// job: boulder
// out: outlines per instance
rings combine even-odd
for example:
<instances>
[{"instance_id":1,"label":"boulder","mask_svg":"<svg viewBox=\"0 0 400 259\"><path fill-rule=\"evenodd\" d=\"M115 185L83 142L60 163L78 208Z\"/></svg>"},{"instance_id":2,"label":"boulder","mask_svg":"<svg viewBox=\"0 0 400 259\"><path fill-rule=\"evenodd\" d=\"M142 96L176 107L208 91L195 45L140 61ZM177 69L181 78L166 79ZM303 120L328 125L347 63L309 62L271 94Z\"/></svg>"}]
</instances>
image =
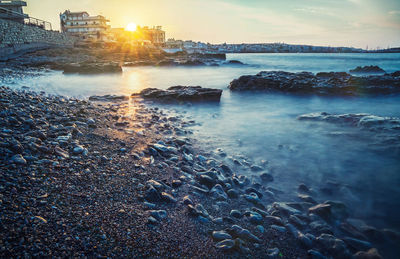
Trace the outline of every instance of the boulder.
<instances>
[{"instance_id":1,"label":"boulder","mask_svg":"<svg viewBox=\"0 0 400 259\"><path fill-rule=\"evenodd\" d=\"M400 81L395 74L373 75L362 77L354 76L344 72L323 72L315 75L309 72L292 73L281 71L263 71L255 75L246 75L232 81L228 88L232 91L273 91L304 94L331 95L348 95L385 94L400 93Z\"/></svg>"},{"instance_id":2,"label":"boulder","mask_svg":"<svg viewBox=\"0 0 400 259\"><path fill-rule=\"evenodd\" d=\"M81 74L91 74L112 73L122 73L122 68L120 65L112 63L101 64L97 64L96 63L92 64L72 64L64 65L62 68L64 74L72 74L76 73Z\"/></svg>"},{"instance_id":3,"label":"boulder","mask_svg":"<svg viewBox=\"0 0 400 259\"><path fill-rule=\"evenodd\" d=\"M150 99L154 100L167 102L186 101L196 102L207 101L213 101L219 102L223 91L219 89L203 88L199 86L174 86L164 90L153 88L148 88L143 90L138 94L134 94L131 96L140 96L145 99Z\"/></svg>"},{"instance_id":4,"label":"boulder","mask_svg":"<svg viewBox=\"0 0 400 259\"><path fill-rule=\"evenodd\" d=\"M371 65L372 66L362 66L364 67L359 66L349 71L351 73L385 73L385 71L381 68L379 66L375 66Z\"/></svg>"}]
</instances>

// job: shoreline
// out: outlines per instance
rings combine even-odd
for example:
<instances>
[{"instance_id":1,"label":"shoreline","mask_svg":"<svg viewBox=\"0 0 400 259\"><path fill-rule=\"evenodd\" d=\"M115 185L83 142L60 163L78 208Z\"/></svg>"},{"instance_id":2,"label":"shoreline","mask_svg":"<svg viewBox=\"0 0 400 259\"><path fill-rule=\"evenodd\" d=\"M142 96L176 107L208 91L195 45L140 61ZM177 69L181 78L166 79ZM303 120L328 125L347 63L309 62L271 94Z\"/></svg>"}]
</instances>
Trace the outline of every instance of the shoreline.
<instances>
[{"instance_id":1,"label":"shoreline","mask_svg":"<svg viewBox=\"0 0 400 259\"><path fill-rule=\"evenodd\" d=\"M10 118L2 123L1 143L2 153L8 154L1 161L3 189L2 204L3 240L1 252L4 256L21 254L73 256L190 257L236 257L303 258L310 257L319 258L320 253L330 256L350 257L361 249L373 254L376 250L368 250L380 242L371 242L368 234L378 235L385 245L400 239L397 232L370 228L364 233L346 221L346 208L340 203L316 203L306 185L299 186L299 197L304 201L285 203L275 198L274 190L267 187L272 176L264 173L259 183L252 183L245 175L239 175L205 151L199 150L194 140L187 136L187 125L191 123L169 115L157 108L147 106L141 99L113 102L93 102L61 97L48 97L28 91L1 88L2 117ZM343 233L343 227L349 237L343 240L336 237L336 233ZM74 247L73 253L67 253L67 247ZM367 252L358 252L358 258ZM14 155L21 154L23 159Z\"/></svg>"}]
</instances>

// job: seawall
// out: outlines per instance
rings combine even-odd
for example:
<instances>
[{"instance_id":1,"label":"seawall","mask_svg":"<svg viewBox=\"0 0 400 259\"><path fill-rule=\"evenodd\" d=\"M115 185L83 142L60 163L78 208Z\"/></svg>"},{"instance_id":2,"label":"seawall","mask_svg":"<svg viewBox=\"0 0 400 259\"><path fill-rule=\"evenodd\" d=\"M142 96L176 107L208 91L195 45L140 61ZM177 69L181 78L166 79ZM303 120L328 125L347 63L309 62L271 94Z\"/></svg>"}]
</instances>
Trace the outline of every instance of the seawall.
<instances>
[{"instance_id":1,"label":"seawall","mask_svg":"<svg viewBox=\"0 0 400 259\"><path fill-rule=\"evenodd\" d=\"M75 39L62 33L55 31L50 31L37 27L27 25L7 20L0 19L0 61L5 61L33 51L54 47L73 47Z\"/></svg>"}]
</instances>

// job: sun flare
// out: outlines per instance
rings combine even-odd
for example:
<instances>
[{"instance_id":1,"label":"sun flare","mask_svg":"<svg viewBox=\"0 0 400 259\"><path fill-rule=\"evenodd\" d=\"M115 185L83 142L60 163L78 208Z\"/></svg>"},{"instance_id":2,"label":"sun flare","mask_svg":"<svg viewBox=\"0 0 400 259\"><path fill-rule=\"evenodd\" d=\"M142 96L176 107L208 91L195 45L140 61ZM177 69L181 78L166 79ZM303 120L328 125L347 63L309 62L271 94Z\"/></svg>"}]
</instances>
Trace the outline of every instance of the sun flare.
<instances>
[{"instance_id":1,"label":"sun flare","mask_svg":"<svg viewBox=\"0 0 400 259\"><path fill-rule=\"evenodd\" d=\"M136 31L137 25L134 23L130 23L126 26L125 30L128 31L132 31L130 32Z\"/></svg>"}]
</instances>

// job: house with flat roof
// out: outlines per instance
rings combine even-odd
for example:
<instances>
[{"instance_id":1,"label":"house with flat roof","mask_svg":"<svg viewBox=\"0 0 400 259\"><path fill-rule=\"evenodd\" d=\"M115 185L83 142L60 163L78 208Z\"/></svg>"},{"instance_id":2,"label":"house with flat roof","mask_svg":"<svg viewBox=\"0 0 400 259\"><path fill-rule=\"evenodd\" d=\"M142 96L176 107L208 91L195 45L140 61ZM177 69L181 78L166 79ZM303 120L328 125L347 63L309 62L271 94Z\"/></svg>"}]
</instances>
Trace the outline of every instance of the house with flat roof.
<instances>
[{"instance_id":1,"label":"house with flat roof","mask_svg":"<svg viewBox=\"0 0 400 259\"><path fill-rule=\"evenodd\" d=\"M100 15L94 16L90 16L88 12L71 12L70 10L66 10L65 12L60 14L60 18L61 28L62 32L64 32L82 39L106 40L107 36L107 31L111 28L107 23L110 21L104 17Z\"/></svg>"}]
</instances>

